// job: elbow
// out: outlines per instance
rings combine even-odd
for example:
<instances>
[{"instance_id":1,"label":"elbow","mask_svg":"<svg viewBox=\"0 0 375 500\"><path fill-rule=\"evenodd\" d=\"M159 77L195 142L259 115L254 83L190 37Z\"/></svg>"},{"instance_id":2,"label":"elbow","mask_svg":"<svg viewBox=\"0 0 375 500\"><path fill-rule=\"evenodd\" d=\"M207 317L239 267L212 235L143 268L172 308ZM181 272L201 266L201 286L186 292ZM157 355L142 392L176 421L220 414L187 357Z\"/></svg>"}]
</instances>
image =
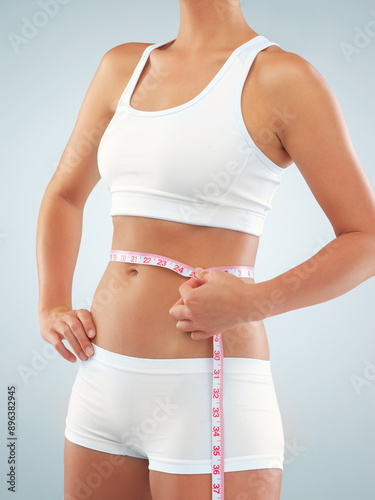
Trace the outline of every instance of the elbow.
<instances>
[{"instance_id":1,"label":"elbow","mask_svg":"<svg viewBox=\"0 0 375 500\"><path fill-rule=\"evenodd\" d=\"M344 237L349 236L349 238L353 238L350 244L351 254L355 259L354 254L361 255L361 259L362 259L366 266L366 273L369 278L375 276L375 231L369 231L359 230L357 231L352 231L344 232L340 233L338 237Z\"/></svg>"},{"instance_id":2,"label":"elbow","mask_svg":"<svg viewBox=\"0 0 375 500\"><path fill-rule=\"evenodd\" d=\"M364 242L364 246L366 253L368 257L371 268L370 270L371 272L371 276L375 276L375 232L371 231L373 232L362 232L362 237Z\"/></svg>"}]
</instances>

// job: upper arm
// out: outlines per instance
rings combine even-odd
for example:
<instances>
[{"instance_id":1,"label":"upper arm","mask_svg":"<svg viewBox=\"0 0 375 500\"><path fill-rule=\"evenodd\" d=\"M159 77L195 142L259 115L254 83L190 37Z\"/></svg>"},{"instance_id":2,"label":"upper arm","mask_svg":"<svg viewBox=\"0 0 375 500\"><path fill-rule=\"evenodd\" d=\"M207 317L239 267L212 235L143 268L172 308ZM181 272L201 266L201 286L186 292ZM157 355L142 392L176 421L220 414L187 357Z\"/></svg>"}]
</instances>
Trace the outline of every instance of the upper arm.
<instances>
[{"instance_id":1,"label":"upper arm","mask_svg":"<svg viewBox=\"0 0 375 500\"><path fill-rule=\"evenodd\" d=\"M277 71L277 93L273 92L273 96L277 95L279 109L285 106L288 113L293 116L279 132L279 139L306 181L315 198L330 221L337 236L342 233L357 231L375 233L375 195L368 178L359 160L352 143L341 109L333 92L321 75L308 61L293 53L284 53L279 59Z\"/></svg>"},{"instance_id":2,"label":"upper arm","mask_svg":"<svg viewBox=\"0 0 375 500\"><path fill-rule=\"evenodd\" d=\"M49 188L63 196L76 206L83 208L89 195L101 177L98 169L97 158L98 147L103 134L115 112L115 100L119 98L132 70L132 66L136 64L134 60L141 44L133 43L126 43L109 50L103 57L89 86L80 109L76 123L62 156L56 171L49 184Z\"/></svg>"}]
</instances>

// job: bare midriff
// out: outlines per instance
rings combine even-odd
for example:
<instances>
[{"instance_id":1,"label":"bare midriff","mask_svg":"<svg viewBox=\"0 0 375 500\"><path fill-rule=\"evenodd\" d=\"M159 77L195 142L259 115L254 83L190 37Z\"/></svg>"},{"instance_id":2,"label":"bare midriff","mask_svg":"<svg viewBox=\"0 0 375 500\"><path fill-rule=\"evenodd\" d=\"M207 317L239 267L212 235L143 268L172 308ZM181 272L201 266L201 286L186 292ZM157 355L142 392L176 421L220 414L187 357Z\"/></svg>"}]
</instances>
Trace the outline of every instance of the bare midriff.
<instances>
[{"instance_id":1,"label":"bare midriff","mask_svg":"<svg viewBox=\"0 0 375 500\"><path fill-rule=\"evenodd\" d=\"M93 343L105 349L129 356L145 358L171 358L212 357L212 338L201 340L192 340L190 333L182 331L176 327L176 319L169 314L170 308L180 299L179 286L188 279L169 269L149 265L110 261L95 291L91 307L91 312L97 331ZM249 266L254 267L259 241L259 236L228 229L187 224L152 218L133 216L112 216L114 227L112 249L150 253L165 256L193 267ZM257 358L269 360L269 347L263 321L254 321L247 323L242 323L222 333L224 356ZM238 278L249 284L256 282L256 278Z\"/></svg>"}]
</instances>

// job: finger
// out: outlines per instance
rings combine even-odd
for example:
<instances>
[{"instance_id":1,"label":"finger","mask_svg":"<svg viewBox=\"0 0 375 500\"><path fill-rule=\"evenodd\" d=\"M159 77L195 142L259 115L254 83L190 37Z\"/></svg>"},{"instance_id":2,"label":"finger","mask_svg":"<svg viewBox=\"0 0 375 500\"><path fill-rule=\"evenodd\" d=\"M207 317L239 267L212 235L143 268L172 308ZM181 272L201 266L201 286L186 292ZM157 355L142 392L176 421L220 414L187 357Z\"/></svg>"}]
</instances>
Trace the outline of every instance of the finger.
<instances>
[{"instance_id":1,"label":"finger","mask_svg":"<svg viewBox=\"0 0 375 500\"><path fill-rule=\"evenodd\" d=\"M194 289L201 285L196 280L192 279L190 279L179 286L179 292L182 299L185 300L186 298L192 291Z\"/></svg>"},{"instance_id":2,"label":"finger","mask_svg":"<svg viewBox=\"0 0 375 500\"><path fill-rule=\"evenodd\" d=\"M189 278L190 279L186 281L183 283L188 283L190 285L194 288L198 287L204 284L204 283L199 280L197 276L193 276Z\"/></svg>"},{"instance_id":3,"label":"finger","mask_svg":"<svg viewBox=\"0 0 375 500\"><path fill-rule=\"evenodd\" d=\"M93 338L96 334L96 328L92 318L91 312L86 309L80 309L75 311L84 328L86 334L89 338Z\"/></svg>"},{"instance_id":4,"label":"finger","mask_svg":"<svg viewBox=\"0 0 375 500\"><path fill-rule=\"evenodd\" d=\"M193 322L190 320L179 320L178 322L177 320L176 327L181 331L190 333L191 332L195 329Z\"/></svg>"},{"instance_id":5,"label":"finger","mask_svg":"<svg viewBox=\"0 0 375 500\"><path fill-rule=\"evenodd\" d=\"M80 344L81 348L85 355L89 356L93 354L94 352L90 339L88 338L83 326L79 318L71 315L66 315L61 318L69 325L71 331ZM81 359L86 359L81 356L80 356Z\"/></svg>"},{"instance_id":6,"label":"finger","mask_svg":"<svg viewBox=\"0 0 375 500\"><path fill-rule=\"evenodd\" d=\"M178 312L181 305L182 307L184 304L183 299L181 298L170 308L169 313L170 315L176 319L180 319L175 316L177 310Z\"/></svg>"},{"instance_id":7,"label":"finger","mask_svg":"<svg viewBox=\"0 0 375 500\"><path fill-rule=\"evenodd\" d=\"M178 306L179 305L183 305L184 303L183 299L180 297L175 303L172 307Z\"/></svg>"},{"instance_id":8,"label":"finger","mask_svg":"<svg viewBox=\"0 0 375 500\"><path fill-rule=\"evenodd\" d=\"M178 305L175 304L170 310L169 312L175 320L190 320L191 318L191 313L188 307L182 302L182 303Z\"/></svg>"},{"instance_id":9,"label":"finger","mask_svg":"<svg viewBox=\"0 0 375 500\"><path fill-rule=\"evenodd\" d=\"M76 357L72 354L70 350L66 348L62 341L61 337L59 333L51 329L49 329L46 333L46 339L56 350L64 359L73 363L76 362Z\"/></svg>"},{"instance_id":10,"label":"finger","mask_svg":"<svg viewBox=\"0 0 375 500\"><path fill-rule=\"evenodd\" d=\"M192 276L192 279L196 280L200 285L205 284L203 282L199 280L197 276Z\"/></svg>"},{"instance_id":11,"label":"finger","mask_svg":"<svg viewBox=\"0 0 375 500\"><path fill-rule=\"evenodd\" d=\"M87 357L76 337L72 331L71 332L70 326L66 322L61 319L55 326L55 329L67 340L74 352L80 359L85 360L87 359Z\"/></svg>"},{"instance_id":12,"label":"finger","mask_svg":"<svg viewBox=\"0 0 375 500\"><path fill-rule=\"evenodd\" d=\"M203 340L212 337L213 335L209 333L201 331L192 331L191 334L191 338L194 340Z\"/></svg>"}]
</instances>

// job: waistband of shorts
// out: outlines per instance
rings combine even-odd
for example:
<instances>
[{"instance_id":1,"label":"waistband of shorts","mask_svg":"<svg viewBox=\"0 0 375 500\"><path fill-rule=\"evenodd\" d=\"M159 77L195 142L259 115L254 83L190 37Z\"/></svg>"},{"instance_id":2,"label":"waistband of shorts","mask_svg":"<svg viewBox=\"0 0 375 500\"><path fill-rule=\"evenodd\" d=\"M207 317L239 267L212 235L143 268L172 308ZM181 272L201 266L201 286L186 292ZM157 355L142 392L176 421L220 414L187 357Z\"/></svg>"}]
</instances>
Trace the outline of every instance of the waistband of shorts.
<instances>
[{"instance_id":1,"label":"waistband of shorts","mask_svg":"<svg viewBox=\"0 0 375 500\"><path fill-rule=\"evenodd\" d=\"M176 373L197 373L212 372L213 366L213 358L143 358L128 356L108 350L93 344L94 354L85 361L80 360L82 364L96 362L107 365L111 367L126 371L149 373ZM261 375L271 375L271 371L270 360L266 360L255 358L233 357L224 357L224 372L241 373Z\"/></svg>"}]
</instances>

